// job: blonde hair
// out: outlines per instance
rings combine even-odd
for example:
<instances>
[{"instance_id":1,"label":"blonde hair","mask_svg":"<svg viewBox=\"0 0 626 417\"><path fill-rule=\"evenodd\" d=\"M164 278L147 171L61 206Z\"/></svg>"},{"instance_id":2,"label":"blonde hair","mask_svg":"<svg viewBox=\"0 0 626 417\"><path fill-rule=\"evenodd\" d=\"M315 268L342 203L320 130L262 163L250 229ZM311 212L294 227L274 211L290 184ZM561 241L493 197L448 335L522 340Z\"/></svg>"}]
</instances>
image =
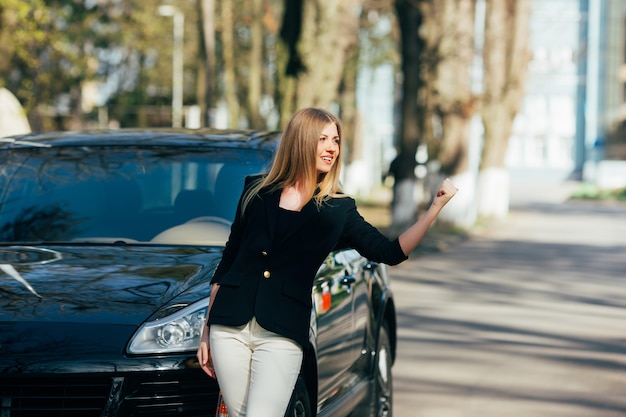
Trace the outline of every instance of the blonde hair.
<instances>
[{"instance_id":1,"label":"blonde hair","mask_svg":"<svg viewBox=\"0 0 626 417\"><path fill-rule=\"evenodd\" d=\"M318 207L326 198L342 196L339 181L341 165L341 146L342 131L339 119L326 110L318 108L303 108L294 114L285 128L271 167L268 173L257 181L243 198L242 213L252 199L262 190L275 191L299 183L304 185L307 195L306 202L313 198ZM318 174L316 167L316 160L317 148L321 133L330 122L336 125L339 137L339 156L328 173Z\"/></svg>"}]
</instances>

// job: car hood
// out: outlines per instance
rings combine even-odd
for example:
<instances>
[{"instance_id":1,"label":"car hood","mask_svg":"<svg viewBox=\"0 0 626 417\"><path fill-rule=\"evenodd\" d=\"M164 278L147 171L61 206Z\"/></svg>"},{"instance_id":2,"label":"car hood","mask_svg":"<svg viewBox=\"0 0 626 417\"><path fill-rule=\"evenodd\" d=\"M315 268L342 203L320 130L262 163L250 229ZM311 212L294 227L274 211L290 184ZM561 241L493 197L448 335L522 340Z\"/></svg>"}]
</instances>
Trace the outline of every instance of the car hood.
<instances>
[{"instance_id":1,"label":"car hood","mask_svg":"<svg viewBox=\"0 0 626 417\"><path fill-rule=\"evenodd\" d=\"M84 245L80 246L54 246L40 247L18 246L0 247L0 322L26 322L101 323L136 326L158 314L163 314L163 309L174 303L178 305L196 301L209 294L208 281L221 255L221 248L201 248L193 247Z\"/></svg>"},{"instance_id":2,"label":"car hood","mask_svg":"<svg viewBox=\"0 0 626 417\"><path fill-rule=\"evenodd\" d=\"M38 373L52 374L61 373L126 372L144 370L160 370L193 367L192 361L166 356L141 358L128 357L125 347L142 322L172 313L190 303L209 296L211 275L221 256L221 248L173 247L158 246L70 245L64 246L33 247L21 246L0 247L0 375Z\"/></svg>"}]
</instances>

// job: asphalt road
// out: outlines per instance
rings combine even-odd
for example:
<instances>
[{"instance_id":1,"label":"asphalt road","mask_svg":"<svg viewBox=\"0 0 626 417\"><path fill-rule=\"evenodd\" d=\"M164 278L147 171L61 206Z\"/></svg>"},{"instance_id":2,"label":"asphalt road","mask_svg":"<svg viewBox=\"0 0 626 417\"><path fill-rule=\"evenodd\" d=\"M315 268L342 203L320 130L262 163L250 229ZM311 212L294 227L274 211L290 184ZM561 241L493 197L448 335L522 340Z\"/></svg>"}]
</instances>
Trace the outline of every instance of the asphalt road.
<instances>
[{"instance_id":1,"label":"asphalt road","mask_svg":"<svg viewBox=\"0 0 626 417\"><path fill-rule=\"evenodd\" d=\"M399 325L398 359L394 366L394 416L403 417L626 417L626 204L605 204L555 201L548 199L517 206L505 221L493 224L441 252L421 253L390 270L396 300Z\"/></svg>"}]
</instances>

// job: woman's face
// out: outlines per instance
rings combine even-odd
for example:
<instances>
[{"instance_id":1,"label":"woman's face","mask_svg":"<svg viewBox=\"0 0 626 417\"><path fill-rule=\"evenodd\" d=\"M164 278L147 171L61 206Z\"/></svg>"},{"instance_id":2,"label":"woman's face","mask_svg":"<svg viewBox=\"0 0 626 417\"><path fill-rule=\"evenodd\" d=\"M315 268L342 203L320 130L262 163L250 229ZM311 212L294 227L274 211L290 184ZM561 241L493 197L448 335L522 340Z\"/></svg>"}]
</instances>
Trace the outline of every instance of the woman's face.
<instances>
[{"instance_id":1,"label":"woman's face","mask_svg":"<svg viewBox=\"0 0 626 417\"><path fill-rule=\"evenodd\" d=\"M323 174L328 173L339 156L340 148L340 140L336 124L331 122L323 129L320 135L317 147L317 152L316 167L318 174Z\"/></svg>"}]
</instances>

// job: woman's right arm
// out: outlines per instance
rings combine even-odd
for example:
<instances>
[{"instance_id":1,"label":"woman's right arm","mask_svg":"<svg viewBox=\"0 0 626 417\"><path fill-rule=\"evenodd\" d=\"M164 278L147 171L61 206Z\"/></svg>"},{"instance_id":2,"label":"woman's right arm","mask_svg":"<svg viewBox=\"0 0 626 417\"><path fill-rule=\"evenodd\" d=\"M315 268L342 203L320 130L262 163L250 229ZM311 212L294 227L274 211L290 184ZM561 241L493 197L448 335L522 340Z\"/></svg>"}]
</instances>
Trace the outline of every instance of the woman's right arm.
<instances>
[{"instance_id":1,"label":"woman's right arm","mask_svg":"<svg viewBox=\"0 0 626 417\"><path fill-rule=\"evenodd\" d=\"M225 245L221 260L216 269L211 280L212 287L206 317L201 336L200 345L197 352L197 357L202 370L214 379L215 375L211 356L209 338L209 332L210 328L208 323L212 306L220 287L219 282L221 278L230 268L234 261L243 237L244 229L244 222L242 218L242 204L244 196L252 181L252 177L246 177L244 188L240 196L238 203L234 221L231 227L229 238Z\"/></svg>"},{"instance_id":2,"label":"woman's right arm","mask_svg":"<svg viewBox=\"0 0 626 417\"><path fill-rule=\"evenodd\" d=\"M244 235L245 221L242 216L242 205L243 199L248 190L251 185L252 177L246 177L244 188L241 194L238 202L234 220L231 226L229 237L222 253L222 257L215 271L211 280L211 284L219 283L223 275L228 271L235 260Z\"/></svg>"},{"instance_id":3,"label":"woman's right arm","mask_svg":"<svg viewBox=\"0 0 626 417\"><path fill-rule=\"evenodd\" d=\"M210 351L208 318L212 306L216 295L219 290L219 284L215 283L212 287L206 316L201 336L200 345L197 352L197 357L202 370L212 378L216 378L214 370Z\"/></svg>"}]
</instances>

